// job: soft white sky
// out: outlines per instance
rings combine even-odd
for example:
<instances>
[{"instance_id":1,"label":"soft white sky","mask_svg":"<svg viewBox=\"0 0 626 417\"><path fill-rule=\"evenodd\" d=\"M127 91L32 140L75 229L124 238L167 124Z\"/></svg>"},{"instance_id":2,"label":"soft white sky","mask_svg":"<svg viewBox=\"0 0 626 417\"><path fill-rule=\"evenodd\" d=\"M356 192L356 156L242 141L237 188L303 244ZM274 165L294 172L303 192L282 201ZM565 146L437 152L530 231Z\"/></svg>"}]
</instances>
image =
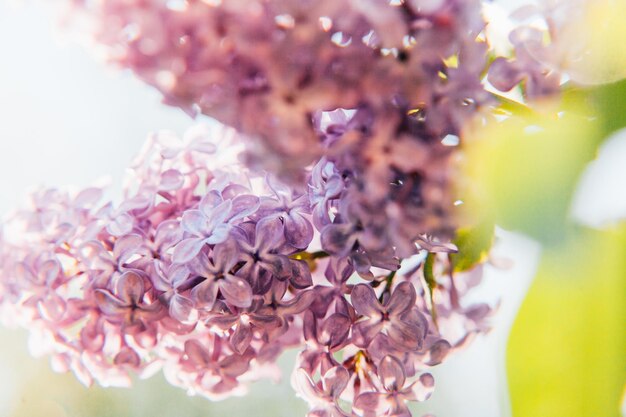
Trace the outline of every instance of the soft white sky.
<instances>
[{"instance_id":1,"label":"soft white sky","mask_svg":"<svg viewBox=\"0 0 626 417\"><path fill-rule=\"evenodd\" d=\"M110 176L118 184L125 169L149 132L165 128L181 131L191 123L189 117L179 110L161 105L159 94L136 80L127 72L105 68L80 46L68 42L62 43L55 30L57 25L49 7L31 5L15 6L0 0L0 213L24 200L26 190L38 186L72 185L85 186L103 176Z\"/></svg>"}]
</instances>

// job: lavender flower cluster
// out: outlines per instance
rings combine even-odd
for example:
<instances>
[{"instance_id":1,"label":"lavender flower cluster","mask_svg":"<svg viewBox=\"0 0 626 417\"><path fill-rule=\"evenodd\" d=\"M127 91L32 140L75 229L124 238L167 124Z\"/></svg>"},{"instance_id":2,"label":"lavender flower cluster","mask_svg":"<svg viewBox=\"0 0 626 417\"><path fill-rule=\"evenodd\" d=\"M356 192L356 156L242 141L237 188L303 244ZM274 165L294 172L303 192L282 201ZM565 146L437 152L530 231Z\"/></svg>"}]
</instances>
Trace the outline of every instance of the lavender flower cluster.
<instances>
[{"instance_id":1,"label":"lavender flower cluster","mask_svg":"<svg viewBox=\"0 0 626 417\"><path fill-rule=\"evenodd\" d=\"M271 174L258 175L239 164L239 135L227 128L212 130L193 128L180 140L166 132L151 137L130 170L122 202L103 202L103 189L93 187L75 193L50 188L34 194L30 208L16 212L4 224L0 241L0 312L5 323L27 327L41 352L52 354L54 368L60 371L72 370L85 384L128 385L134 372L144 378L162 369L170 383L213 399L244 393L247 382L276 374L275 358L287 348L301 348L292 379L295 389L311 406L310 416L410 416L406 401L425 401L433 391L434 381L428 370L485 329L491 309L485 304L466 306L461 297L480 281L480 266L468 273L453 275L447 255L422 252L400 262L393 250L381 252L375 266L364 262L356 242L366 232L354 230L346 236L353 248L335 252L328 250L349 245L332 221L349 190L349 180L336 173L332 164L322 159L308 174L304 188L287 187Z\"/></svg>"},{"instance_id":2,"label":"lavender flower cluster","mask_svg":"<svg viewBox=\"0 0 626 417\"><path fill-rule=\"evenodd\" d=\"M290 184L302 184L312 163L334 184L342 180L347 187L335 221L336 252L346 254L357 240L364 262L376 264L375 253L395 246L403 258L450 240L456 228L456 196L451 183L455 173L455 151L463 124L494 99L486 92L483 81L489 60L480 0L324 0L320 1L248 0L117 0L93 1L75 0L76 7L88 20L98 44L105 45L108 58L119 65L133 70L138 77L162 91L165 102L182 108L192 114L203 113L237 129L248 138L248 166L262 166ZM332 187L324 191L331 197L335 191ZM327 161L328 166L318 165L319 160ZM360 236L350 241L346 235Z\"/></svg>"}]
</instances>

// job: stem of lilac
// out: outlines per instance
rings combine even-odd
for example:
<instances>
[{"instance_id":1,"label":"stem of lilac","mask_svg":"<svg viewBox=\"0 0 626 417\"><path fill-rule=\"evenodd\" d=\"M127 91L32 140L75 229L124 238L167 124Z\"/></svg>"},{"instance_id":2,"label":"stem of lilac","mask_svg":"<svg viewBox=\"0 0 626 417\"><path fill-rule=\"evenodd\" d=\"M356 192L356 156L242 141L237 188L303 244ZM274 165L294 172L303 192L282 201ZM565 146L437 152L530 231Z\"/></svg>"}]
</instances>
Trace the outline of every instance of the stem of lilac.
<instances>
[{"instance_id":1,"label":"stem of lilac","mask_svg":"<svg viewBox=\"0 0 626 417\"><path fill-rule=\"evenodd\" d=\"M217 336L214 340L214 344L212 354L212 361L218 362L221 352L222 348L221 350L222 339L218 337Z\"/></svg>"},{"instance_id":2,"label":"stem of lilac","mask_svg":"<svg viewBox=\"0 0 626 417\"><path fill-rule=\"evenodd\" d=\"M423 273L424 279L427 285L431 308L430 309L431 317L436 328L438 329L438 325L437 316L436 306L434 300L434 290L437 284L435 278L434 279L433 267L435 259L435 254L430 252L427 256L423 266Z\"/></svg>"},{"instance_id":3,"label":"stem of lilac","mask_svg":"<svg viewBox=\"0 0 626 417\"><path fill-rule=\"evenodd\" d=\"M391 289L396 273L396 271L392 271L391 273L387 275L384 282L385 282L385 288L379 297L379 302L383 303L384 296L391 293Z\"/></svg>"},{"instance_id":4,"label":"stem of lilac","mask_svg":"<svg viewBox=\"0 0 626 417\"><path fill-rule=\"evenodd\" d=\"M330 254L324 251L309 252L303 251L294 254L289 257L292 259L305 261L308 265L311 272L315 271L317 267L316 261L319 259L323 259L331 256Z\"/></svg>"},{"instance_id":5,"label":"stem of lilac","mask_svg":"<svg viewBox=\"0 0 626 417\"><path fill-rule=\"evenodd\" d=\"M330 256L327 252L323 251L309 252L303 251L294 254L290 256L290 258L298 260L313 260L326 258Z\"/></svg>"},{"instance_id":6,"label":"stem of lilac","mask_svg":"<svg viewBox=\"0 0 626 417\"><path fill-rule=\"evenodd\" d=\"M455 309L460 309L459 294L455 284L453 263L452 259L450 255L448 255L448 259L450 267L450 273L449 271L450 279L450 289L449 294L451 306Z\"/></svg>"},{"instance_id":7,"label":"stem of lilac","mask_svg":"<svg viewBox=\"0 0 626 417\"><path fill-rule=\"evenodd\" d=\"M533 110L529 107L524 104L519 102L497 94L494 94L500 104L498 108L499 109L507 113L519 115L525 115L532 114Z\"/></svg>"}]
</instances>

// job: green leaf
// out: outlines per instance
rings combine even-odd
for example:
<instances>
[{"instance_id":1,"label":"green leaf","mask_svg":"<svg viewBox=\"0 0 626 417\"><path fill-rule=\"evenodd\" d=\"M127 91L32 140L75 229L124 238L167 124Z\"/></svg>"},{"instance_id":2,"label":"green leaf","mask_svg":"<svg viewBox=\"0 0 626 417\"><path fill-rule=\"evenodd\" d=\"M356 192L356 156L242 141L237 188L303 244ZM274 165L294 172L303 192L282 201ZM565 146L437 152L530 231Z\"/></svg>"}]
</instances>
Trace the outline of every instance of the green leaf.
<instances>
[{"instance_id":1,"label":"green leaf","mask_svg":"<svg viewBox=\"0 0 626 417\"><path fill-rule=\"evenodd\" d=\"M429 290L431 297L436 285L436 281L434 276L433 269L435 257L435 253L429 253L425 261L423 269L424 277Z\"/></svg>"},{"instance_id":2,"label":"green leaf","mask_svg":"<svg viewBox=\"0 0 626 417\"><path fill-rule=\"evenodd\" d=\"M432 319L436 327L438 327L436 307L433 299L434 289L436 288L437 284L434 274L433 269L434 264L436 255L433 253L429 253L426 258L424 262L423 269L423 275L429 291L429 293L431 308L430 310Z\"/></svg>"},{"instance_id":3,"label":"green leaf","mask_svg":"<svg viewBox=\"0 0 626 417\"><path fill-rule=\"evenodd\" d=\"M454 272L460 272L468 270L475 266L476 264L485 260L493 243L495 225L491 222L487 221L479 224L473 227L460 229L457 231L457 235L453 242L458 248L457 253L450 254L450 258Z\"/></svg>"},{"instance_id":4,"label":"green leaf","mask_svg":"<svg viewBox=\"0 0 626 417\"><path fill-rule=\"evenodd\" d=\"M591 106L595 109L600 119L602 134L601 136L603 140L612 133L626 127L626 117L624 117L626 110L626 79L613 83L593 88L588 91Z\"/></svg>"},{"instance_id":5,"label":"green leaf","mask_svg":"<svg viewBox=\"0 0 626 417\"><path fill-rule=\"evenodd\" d=\"M466 143L466 173L467 183L471 184L471 190L461 198L465 203L472 219L482 219L492 216L496 224L506 229L524 233L550 246L557 246L565 241L572 228L568 215L571 203L580 176L589 161L595 157L599 141L598 124L587 117L588 108L571 104L564 111L556 102L544 108L539 108L531 115L514 115L503 121L490 123L477 129Z\"/></svg>"}]
</instances>

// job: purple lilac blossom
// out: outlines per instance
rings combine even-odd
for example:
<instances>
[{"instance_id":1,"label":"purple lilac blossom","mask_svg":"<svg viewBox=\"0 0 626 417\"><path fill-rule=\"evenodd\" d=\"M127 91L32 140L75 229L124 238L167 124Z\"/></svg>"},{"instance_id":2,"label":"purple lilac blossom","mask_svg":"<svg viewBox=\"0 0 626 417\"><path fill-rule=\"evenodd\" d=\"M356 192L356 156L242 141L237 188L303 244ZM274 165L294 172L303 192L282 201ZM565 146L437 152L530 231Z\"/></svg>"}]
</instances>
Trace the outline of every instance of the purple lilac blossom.
<instances>
[{"instance_id":1,"label":"purple lilac blossom","mask_svg":"<svg viewBox=\"0 0 626 417\"><path fill-rule=\"evenodd\" d=\"M269 209L284 218L288 244L301 249L313 233L300 212L313 209L314 225L329 227L322 235L323 249L342 257L350 252L361 275L373 266L386 268L390 264L376 256L382 249L392 247L404 258L449 241L457 227L456 196L452 186L457 150L441 141L449 135L460 136L464 124L496 100L485 90L483 79L490 62L489 47L483 36L485 25L481 0L341 0L306 1L262 0L178 1L152 0L73 0L75 16L87 19L93 40L105 49L110 61L131 69L142 80L160 90L166 103L182 108L191 114L203 113L239 130L247 140L247 165L261 166L294 186L301 186L310 178L309 169L314 164L309 201L270 185L278 200L273 207L262 201L263 214ZM506 87L520 82L523 74L533 72L537 61L526 60L517 72L505 71ZM206 239L218 239L208 229L181 249L195 249Z\"/></svg>"},{"instance_id":2,"label":"purple lilac blossom","mask_svg":"<svg viewBox=\"0 0 626 417\"><path fill-rule=\"evenodd\" d=\"M165 134L152 136L131 169L121 203L102 201L102 190L92 188L76 193L51 188L34 194L30 208L17 211L4 222L0 242L0 316L6 324L27 327L43 353L51 354L54 370L74 372L84 384L129 386L133 373L145 378L162 369L169 383L214 400L244 393L248 382L278 371L275 361L285 348L301 348L294 372L294 387L312 406L309 416L339 416L368 415L370 406L387 416L406 415L406 401L424 401L434 386L428 370L478 334L488 330L491 309L486 305L464 305L462 296L479 281L480 269L451 278L446 253L436 255L437 284L432 301L425 289L421 265L405 273L394 272L400 262L393 250L380 253L377 265L388 265L387 270L371 267L359 275L355 256L322 252L318 239L328 225L315 222L310 202L319 191L320 177L312 170L306 187L289 187L268 173L255 173L238 164L239 137L227 128L212 132L192 129L183 141L164 140ZM317 207L319 219L332 218L332 203ZM116 219L123 214L124 225Z\"/></svg>"}]
</instances>

